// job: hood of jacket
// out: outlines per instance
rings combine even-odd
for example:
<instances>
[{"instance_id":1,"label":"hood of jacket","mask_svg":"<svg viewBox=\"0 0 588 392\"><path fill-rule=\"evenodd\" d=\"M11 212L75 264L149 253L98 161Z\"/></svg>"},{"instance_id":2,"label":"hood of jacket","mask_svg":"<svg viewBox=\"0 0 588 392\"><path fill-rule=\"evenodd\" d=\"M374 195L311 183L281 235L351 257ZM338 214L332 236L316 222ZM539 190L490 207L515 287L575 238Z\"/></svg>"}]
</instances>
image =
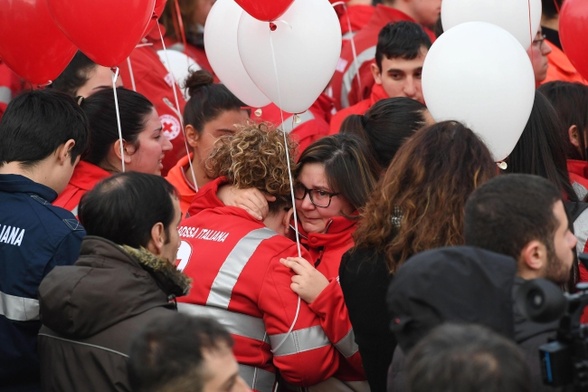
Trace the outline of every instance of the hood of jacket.
<instances>
[{"instance_id":1,"label":"hood of jacket","mask_svg":"<svg viewBox=\"0 0 588 392\"><path fill-rule=\"evenodd\" d=\"M516 270L516 261L510 257L474 247L458 246L441 248L419 253L411 257L400 267L390 283L387 295L387 300L391 323L391 330L395 335L402 350L406 353L423 337L436 326L445 322L470 323L481 324L511 339L514 339L514 322L512 292Z\"/></svg>"},{"instance_id":2,"label":"hood of jacket","mask_svg":"<svg viewBox=\"0 0 588 392\"><path fill-rule=\"evenodd\" d=\"M186 294L190 287L190 279L168 262L154 255L145 249L136 249L126 246L121 246L100 237L88 236L83 239L79 260L73 266L57 266L43 280L39 288L40 313L43 324L56 332L69 337L84 338L92 336L115 324L156 307L175 307L174 297Z\"/></svg>"}]
</instances>

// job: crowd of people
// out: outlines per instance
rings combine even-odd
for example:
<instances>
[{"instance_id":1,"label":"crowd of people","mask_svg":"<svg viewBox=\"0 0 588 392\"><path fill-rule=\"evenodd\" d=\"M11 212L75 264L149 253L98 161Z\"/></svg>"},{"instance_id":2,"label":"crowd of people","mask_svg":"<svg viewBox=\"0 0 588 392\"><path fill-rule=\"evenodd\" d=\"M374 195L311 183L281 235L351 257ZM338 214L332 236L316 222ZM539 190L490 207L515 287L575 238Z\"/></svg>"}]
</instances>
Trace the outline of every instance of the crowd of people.
<instances>
[{"instance_id":1,"label":"crowd of people","mask_svg":"<svg viewBox=\"0 0 588 392\"><path fill-rule=\"evenodd\" d=\"M134 391L138 392L287 391L395 392L454 391L566 391L580 385L546 385L537 349L558 335L560 319L535 321L517 305L517 294L527 281L545 278L561 293L574 293L578 282L588 282L588 269L580 260L588 245L588 82L571 66L558 39L558 12L564 0L544 0L541 25L527 51L535 74L536 89L532 110L516 146L500 166L475 130L456 120L435 121L427 109L421 86L422 65L433 42L443 33L440 22L441 0L331 1L339 17L344 38L339 63L329 85L305 114L281 113L275 104L251 109L219 81L207 60L203 40L204 23L214 0L169 0L160 21L120 67L121 77L78 52L62 74L48 87L29 89L1 63L0 74L0 391ZM184 80L175 81L156 53L164 47L185 52L200 66ZM588 322L588 311L578 322Z\"/></svg>"}]
</instances>

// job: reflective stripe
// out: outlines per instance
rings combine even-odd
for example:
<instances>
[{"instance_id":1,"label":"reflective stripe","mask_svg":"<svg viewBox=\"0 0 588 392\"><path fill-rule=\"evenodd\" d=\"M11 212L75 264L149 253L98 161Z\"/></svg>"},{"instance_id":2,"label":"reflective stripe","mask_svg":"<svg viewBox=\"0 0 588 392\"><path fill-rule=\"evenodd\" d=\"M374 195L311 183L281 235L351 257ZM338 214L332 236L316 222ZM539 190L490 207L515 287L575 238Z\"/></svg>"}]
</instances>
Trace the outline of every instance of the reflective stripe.
<instances>
[{"instance_id":1,"label":"reflective stripe","mask_svg":"<svg viewBox=\"0 0 588 392\"><path fill-rule=\"evenodd\" d=\"M272 335L269 336L271 345L273 347L278 346L287 335L288 335L286 339L273 354L275 356L282 356L296 354L302 352L320 348L331 344L320 325L315 326L293 331L289 333L285 333Z\"/></svg>"},{"instance_id":2,"label":"reflective stripe","mask_svg":"<svg viewBox=\"0 0 588 392\"><path fill-rule=\"evenodd\" d=\"M580 200L583 200L588 193L588 190L584 186L577 182L573 182L572 186L576 194Z\"/></svg>"},{"instance_id":3,"label":"reflective stripe","mask_svg":"<svg viewBox=\"0 0 588 392\"><path fill-rule=\"evenodd\" d=\"M0 291L0 314L13 321L28 321L39 320L39 301L35 299L11 295Z\"/></svg>"},{"instance_id":4,"label":"reflective stripe","mask_svg":"<svg viewBox=\"0 0 588 392\"><path fill-rule=\"evenodd\" d=\"M359 70L356 65L360 68L364 62L372 60L375 58L376 46L371 47L366 49L361 53L357 57L357 61L352 61L349 67L342 77L341 95L340 99L342 108L350 107L348 96L351 90L353 80L355 79L357 74Z\"/></svg>"},{"instance_id":5,"label":"reflective stripe","mask_svg":"<svg viewBox=\"0 0 588 392\"><path fill-rule=\"evenodd\" d=\"M272 392L275 382L275 374L260 368L239 364L239 374L250 387L252 389L261 392Z\"/></svg>"},{"instance_id":6,"label":"reflective stripe","mask_svg":"<svg viewBox=\"0 0 588 392\"><path fill-rule=\"evenodd\" d=\"M269 343L269 339L266 333L264 324L262 319L253 316L214 307L195 304L183 303L178 303L178 311L189 315L198 316L205 316L214 318L227 328L231 334L237 335L262 342Z\"/></svg>"},{"instance_id":7,"label":"reflective stripe","mask_svg":"<svg viewBox=\"0 0 588 392\"><path fill-rule=\"evenodd\" d=\"M12 93L9 87L0 86L0 103L3 103L8 104L10 101L12 97Z\"/></svg>"},{"instance_id":8,"label":"reflective stripe","mask_svg":"<svg viewBox=\"0 0 588 392\"><path fill-rule=\"evenodd\" d=\"M334 344L336 348L344 357L348 358L352 356L358 352L358 347L355 342L355 338L353 329L351 329L347 335L336 343Z\"/></svg>"},{"instance_id":9,"label":"reflective stripe","mask_svg":"<svg viewBox=\"0 0 588 392\"><path fill-rule=\"evenodd\" d=\"M50 339L61 340L59 341L67 342L72 344L95 348L101 350L116 354L126 358L130 357L128 355L119 351L114 350L107 347L88 343L69 339L51 335L44 333L39 333L38 336L43 336Z\"/></svg>"},{"instance_id":10,"label":"reflective stripe","mask_svg":"<svg viewBox=\"0 0 588 392\"><path fill-rule=\"evenodd\" d=\"M262 241L278 234L270 229L264 227L252 231L242 238L235 246L225 260L213 282L211 288L206 304L208 306L215 306L220 308L227 309L232 295L232 291L242 271L252 255Z\"/></svg>"},{"instance_id":11,"label":"reflective stripe","mask_svg":"<svg viewBox=\"0 0 588 392\"><path fill-rule=\"evenodd\" d=\"M278 128L282 130L282 131L286 133L290 133L293 129L293 128L298 126L302 124L315 118L313 114L308 110L299 114L295 114L287 118L282 122ZM296 116L296 122L293 127L294 116Z\"/></svg>"},{"instance_id":12,"label":"reflective stripe","mask_svg":"<svg viewBox=\"0 0 588 392\"><path fill-rule=\"evenodd\" d=\"M588 240L588 208L579 215L573 223L574 233L578 241L577 242L576 249L578 254L586 252L585 248Z\"/></svg>"}]
</instances>

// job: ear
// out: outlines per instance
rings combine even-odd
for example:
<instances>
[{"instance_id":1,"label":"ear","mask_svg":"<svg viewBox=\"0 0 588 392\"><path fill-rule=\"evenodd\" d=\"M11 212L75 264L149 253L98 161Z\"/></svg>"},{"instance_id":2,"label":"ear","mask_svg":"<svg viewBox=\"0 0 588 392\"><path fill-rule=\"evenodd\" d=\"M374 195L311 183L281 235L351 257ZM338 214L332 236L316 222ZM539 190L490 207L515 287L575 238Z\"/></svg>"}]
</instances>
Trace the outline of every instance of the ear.
<instances>
[{"instance_id":1,"label":"ear","mask_svg":"<svg viewBox=\"0 0 588 392\"><path fill-rule=\"evenodd\" d=\"M519 270L522 276L525 271L529 274L536 275L547 265L547 250L544 244L538 240L533 240L524 246L521 252L521 259L519 263ZM537 277L539 276L532 276Z\"/></svg>"},{"instance_id":2,"label":"ear","mask_svg":"<svg viewBox=\"0 0 588 392\"><path fill-rule=\"evenodd\" d=\"M288 236L290 229L290 224L293 214L293 208L290 208L287 213L283 214L282 221L281 223L283 228L283 234L284 236Z\"/></svg>"},{"instance_id":3,"label":"ear","mask_svg":"<svg viewBox=\"0 0 588 392\"><path fill-rule=\"evenodd\" d=\"M152 226L151 233L151 237L149 242L147 248L150 252L158 256L162 254L162 250L166 240L165 236L165 232L163 223L159 222Z\"/></svg>"},{"instance_id":4,"label":"ear","mask_svg":"<svg viewBox=\"0 0 588 392\"><path fill-rule=\"evenodd\" d=\"M376 63L371 63L370 65L370 69L373 77L376 84L382 84L381 73L381 72Z\"/></svg>"},{"instance_id":5,"label":"ear","mask_svg":"<svg viewBox=\"0 0 588 392\"><path fill-rule=\"evenodd\" d=\"M75 145L76 143L74 139L69 139L64 143L57 148L55 152L56 158L58 162L58 163L62 165L67 163L71 163L71 151Z\"/></svg>"},{"instance_id":6,"label":"ear","mask_svg":"<svg viewBox=\"0 0 588 392\"><path fill-rule=\"evenodd\" d=\"M122 141L123 145L124 157L125 164L127 164L131 162L131 155L133 155L135 151L135 147L131 145L124 140ZM121 151L120 149L121 143L120 139L117 139L113 145L112 150L116 158L120 161L121 159Z\"/></svg>"},{"instance_id":7,"label":"ear","mask_svg":"<svg viewBox=\"0 0 588 392\"><path fill-rule=\"evenodd\" d=\"M189 124L185 126L185 133L187 141L190 146L194 148L198 146L198 143L200 135L196 129L190 124Z\"/></svg>"},{"instance_id":8,"label":"ear","mask_svg":"<svg viewBox=\"0 0 588 392\"><path fill-rule=\"evenodd\" d=\"M571 125L568 130L568 135L571 143L577 148L581 147L580 146L579 138L580 136L579 134L577 125Z\"/></svg>"}]
</instances>

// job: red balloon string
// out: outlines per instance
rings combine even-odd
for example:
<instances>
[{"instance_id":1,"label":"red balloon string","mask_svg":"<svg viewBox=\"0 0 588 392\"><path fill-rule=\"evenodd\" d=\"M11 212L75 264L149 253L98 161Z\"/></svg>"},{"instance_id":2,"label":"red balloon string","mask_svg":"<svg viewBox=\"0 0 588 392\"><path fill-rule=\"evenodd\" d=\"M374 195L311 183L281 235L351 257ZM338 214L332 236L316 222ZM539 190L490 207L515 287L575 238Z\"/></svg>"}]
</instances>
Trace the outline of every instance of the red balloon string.
<instances>
[{"instance_id":1,"label":"red balloon string","mask_svg":"<svg viewBox=\"0 0 588 392\"><path fill-rule=\"evenodd\" d=\"M186 52L187 44L182 17L181 14L181 9L178 0L174 0L175 9L175 13L176 19L175 17L174 23L176 30L176 36L180 35L179 36L184 47L184 52Z\"/></svg>"},{"instance_id":2,"label":"red balloon string","mask_svg":"<svg viewBox=\"0 0 588 392\"><path fill-rule=\"evenodd\" d=\"M556 10L559 15L560 12L560 7L557 0L553 0L554 5Z\"/></svg>"}]
</instances>

